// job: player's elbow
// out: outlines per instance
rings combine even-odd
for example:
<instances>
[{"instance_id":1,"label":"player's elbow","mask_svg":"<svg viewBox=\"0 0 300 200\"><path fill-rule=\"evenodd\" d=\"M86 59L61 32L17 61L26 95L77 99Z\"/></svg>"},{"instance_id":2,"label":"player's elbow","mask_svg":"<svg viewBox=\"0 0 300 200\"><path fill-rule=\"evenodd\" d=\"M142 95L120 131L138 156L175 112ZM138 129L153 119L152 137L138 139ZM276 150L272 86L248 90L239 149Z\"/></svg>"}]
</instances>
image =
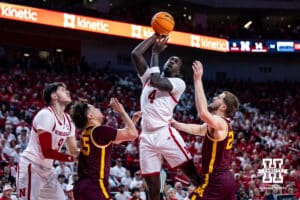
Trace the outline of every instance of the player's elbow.
<instances>
[{"instance_id":1,"label":"player's elbow","mask_svg":"<svg viewBox=\"0 0 300 200\"><path fill-rule=\"evenodd\" d=\"M52 154L51 154L53 150L51 149L42 149L42 153L44 157L44 158L49 159L52 157Z\"/></svg>"},{"instance_id":2,"label":"player's elbow","mask_svg":"<svg viewBox=\"0 0 300 200\"><path fill-rule=\"evenodd\" d=\"M199 113L198 116L202 121L206 122L208 119L208 113L204 111L204 112Z\"/></svg>"},{"instance_id":3,"label":"player's elbow","mask_svg":"<svg viewBox=\"0 0 300 200\"><path fill-rule=\"evenodd\" d=\"M132 60L138 60L140 56L141 58L142 54L137 50L135 49L131 52L131 56Z\"/></svg>"},{"instance_id":4,"label":"player's elbow","mask_svg":"<svg viewBox=\"0 0 300 200\"><path fill-rule=\"evenodd\" d=\"M135 140L138 136L138 131L135 129L131 130L130 131L130 140Z\"/></svg>"}]
</instances>

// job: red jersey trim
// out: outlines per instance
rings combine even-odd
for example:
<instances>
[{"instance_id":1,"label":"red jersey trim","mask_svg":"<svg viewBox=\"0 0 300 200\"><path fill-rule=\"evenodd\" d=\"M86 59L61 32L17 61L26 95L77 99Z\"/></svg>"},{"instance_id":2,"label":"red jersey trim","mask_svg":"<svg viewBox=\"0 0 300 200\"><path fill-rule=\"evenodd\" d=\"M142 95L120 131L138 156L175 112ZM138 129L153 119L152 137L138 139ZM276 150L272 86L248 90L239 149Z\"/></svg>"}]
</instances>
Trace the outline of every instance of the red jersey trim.
<instances>
[{"instance_id":1,"label":"red jersey trim","mask_svg":"<svg viewBox=\"0 0 300 200\"><path fill-rule=\"evenodd\" d=\"M28 167L28 186L27 199L30 200L31 190L31 164L29 164Z\"/></svg>"},{"instance_id":2,"label":"red jersey trim","mask_svg":"<svg viewBox=\"0 0 300 200\"><path fill-rule=\"evenodd\" d=\"M69 117L65 112L64 115L67 119L69 125L70 131L71 133L71 127L72 129L71 125L71 121Z\"/></svg>"},{"instance_id":3,"label":"red jersey trim","mask_svg":"<svg viewBox=\"0 0 300 200\"><path fill-rule=\"evenodd\" d=\"M189 159L190 161L190 159L187 154L187 153L184 149L176 139L172 132L172 130L169 126L169 130L170 134L174 141L183 153L188 161Z\"/></svg>"},{"instance_id":4,"label":"red jersey trim","mask_svg":"<svg viewBox=\"0 0 300 200\"><path fill-rule=\"evenodd\" d=\"M146 80L144 85L143 86L143 90L149 81L151 79L149 78L147 79Z\"/></svg>"},{"instance_id":5,"label":"red jersey trim","mask_svg":"<svg viewBox=\"0 0 300 200\"><path fill-rule=\"evenodd\" d=\"M59 124L60 125L64 124L63 123L62 121L61 123L61 119L60 121L56 114L54 110L50 105L48 108L50 111L51 112L53 113Z\"/></svg>"},{"instance_id":6,"label":"red jersey trim","mask_svg":"<svg viewBox=\"0 0 300 200\"><path fill-rule=\"evenodd\" d=\"M168 92L174 102L177 104L179 103L175 97L173 96L171 92Z\"/></svg>"},{"instance_id":7,"label":"red jersey trim","mask_svg":"<svg viewBox=\"0 0 300 200\"><path fill-rule=\"evenodd\" d=\"M33 125L32 128L36 134L38 131Z\"/></svg>"},{"instance_id":8,"label":"red jersey trim","mask_svg":"<svg viewBox=\"0 0 300 200\"><path fill-rule=\"evenodd\" d=\"M158 175L161 173L159 172L154 172L150 173L145 173L147 174L141 173L141 176L146 177L151 176Z\"/></svg>"}]
</instances>

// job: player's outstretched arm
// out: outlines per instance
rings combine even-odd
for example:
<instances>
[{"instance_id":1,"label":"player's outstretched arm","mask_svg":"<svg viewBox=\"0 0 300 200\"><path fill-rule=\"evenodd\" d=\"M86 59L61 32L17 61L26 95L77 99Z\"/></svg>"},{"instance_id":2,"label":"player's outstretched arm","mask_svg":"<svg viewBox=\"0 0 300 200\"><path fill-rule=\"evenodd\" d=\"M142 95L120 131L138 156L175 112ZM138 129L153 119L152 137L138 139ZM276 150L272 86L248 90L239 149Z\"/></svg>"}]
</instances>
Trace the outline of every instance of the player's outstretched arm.
<instances>
[{"instance_id":1,"label":"player's outstretched arm","mask_svg":"<svg viewBox=\"0 0 300 200\"><path fill-rule=\"evenodd\" d=\"M132 61L139 75L142 76L145 72L148 67L148 65L143 55L148 48L154 43L158 35L154 34L153 35L140 43L139 43L131 53L131 55Z\"/></svg>"},{"instance_id":2,"label":"player's outstretched arm","mask_svg":"<svg viewBox=\"0 0 300 200\"><path fill-rule=\"evenodd\" d=\"M203 66L201 62L196 60L193 64L192 66L194 73L194 79L195 95L195 99L196 107L198 114L199 118L205 122L208 126L216 130L216 132L220 131L225 130L227 129L227 125L225 121L220 117L216 115L214 115L208 111L208 107L207 100L205 95L204 90L202 79L203 73Z\"/></svg>"},{"instance_id":3,"label":"player's outstretched arm","mask_svg":"<svg viewBox=\"0 0 300 200\"><path fill-rule=\"evenodd\" d=\"M176 129L190 134L204 136L207 132L207 124L203 124L201 125L197 124L193 124L183 123L179 122L174 119L170 120L171 127L177 128Z\"/></svg>"},{"instance_id":4,"label":"player's outstretched arm","mask_svg":"<svg viewBox=\"0 0 300 200\"><path fill-rule=\"evenodd\" d=\"M159 35L161 36L158 36L154 42L154 44L152 48L152 51L151 62L150 66L153 67L159 66L159 54L167 48L167 42L169 38L170 37Z\"/></svg>"},{"instance_id":5,"label":"player's outstretched arm","mask_svg":"<svg viewBox=\"0 0 300 200\"><path fill-rule=\"evenodd\" d=\"M42 153L45 158L50 159L66 162L70 162L74 161L74 157L70 155L62 153L61 153L57 150L52 149L52 138L51 133L47 132L43 130L38 130L37 133L39 136L40 145Z\"/></svg>"},{"instance_id":6,"label":"player's outstretched arm","mask_svg":"<svg viewBox=\"0 0 300 200\"><path fill-rule=\"evenodd\" d=\"M123 106L116 98L111 98L110 102L110 106L119 114L125 125L125 128L117 130L117 134L116 138L114 142L116 143L120 143L124 141L131 141L137 138L138 136L138 132L136 128L135 124L132 120L128 115Z\"/></svg>"},{"instance_id":7,"label":"player's outstretched arm","mask_svg":"<svg viewBox=\"0 0 300 200\"><path fill-rule=\"evenodd\" d=\"M160 76L159 61L159 55L167 46L167 42L169 38L165 36L159 36L155 41L152 49L151 66L150 78L150 82L151 86L152 86L159 89L160 90L171 92L173 88L173 86L171 82L166 78Z\"/></svg>"}]
</instances>

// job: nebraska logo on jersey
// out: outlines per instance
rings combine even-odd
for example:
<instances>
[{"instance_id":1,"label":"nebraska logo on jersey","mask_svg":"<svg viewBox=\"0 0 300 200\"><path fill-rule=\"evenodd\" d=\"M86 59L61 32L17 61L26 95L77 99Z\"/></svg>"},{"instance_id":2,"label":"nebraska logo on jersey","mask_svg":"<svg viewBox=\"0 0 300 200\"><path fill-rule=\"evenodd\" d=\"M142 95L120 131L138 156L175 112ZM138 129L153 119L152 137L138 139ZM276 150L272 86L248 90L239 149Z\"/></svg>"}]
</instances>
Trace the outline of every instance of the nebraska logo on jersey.
<instances>
[{"instance_id":1,"label":"nebraska logo on jersey","mask_svg":"<svg viewBox=\"0 0 300 200\"><path fill-rule=\"evenodd\" d=\"M21 197L25 197L26 192L26 188L21 188L20 190L19 188L19 192L18 197L21 198Z\"/></svg>"},{"instance_id":2,"label":"nebraska logo on jersey","mask_svg":"<svg viewBox=\"0 0 300 200\"><path fill-rule=\"evenodd\" d=\"M55 131L54 133L57 135L64 136L68 136L69 134L69 130L69 129L65 131L67 132L64 132L56 130Z\"/></svg>"}]
</instances>

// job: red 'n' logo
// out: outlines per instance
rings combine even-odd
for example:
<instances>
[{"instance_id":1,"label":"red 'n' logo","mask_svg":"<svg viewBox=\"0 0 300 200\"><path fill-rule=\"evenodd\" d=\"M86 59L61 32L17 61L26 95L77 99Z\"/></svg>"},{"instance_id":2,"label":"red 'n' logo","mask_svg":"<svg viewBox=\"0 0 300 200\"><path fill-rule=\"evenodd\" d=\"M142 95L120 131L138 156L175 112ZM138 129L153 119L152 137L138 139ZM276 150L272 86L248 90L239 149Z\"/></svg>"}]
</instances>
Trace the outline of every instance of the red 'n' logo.
<instances>
[{"instance_id":1,"label":"red 'n' logo","mask_svg":"<svg viewBox=\"0 0 300 200\"><path fill-rule=\"evenodd\" d=\"M18 197L21 198L21 197L25 197L26 192L26 188L21 188L20 190L19 188L19 193Z\"/></svg>"}]
</instances>

